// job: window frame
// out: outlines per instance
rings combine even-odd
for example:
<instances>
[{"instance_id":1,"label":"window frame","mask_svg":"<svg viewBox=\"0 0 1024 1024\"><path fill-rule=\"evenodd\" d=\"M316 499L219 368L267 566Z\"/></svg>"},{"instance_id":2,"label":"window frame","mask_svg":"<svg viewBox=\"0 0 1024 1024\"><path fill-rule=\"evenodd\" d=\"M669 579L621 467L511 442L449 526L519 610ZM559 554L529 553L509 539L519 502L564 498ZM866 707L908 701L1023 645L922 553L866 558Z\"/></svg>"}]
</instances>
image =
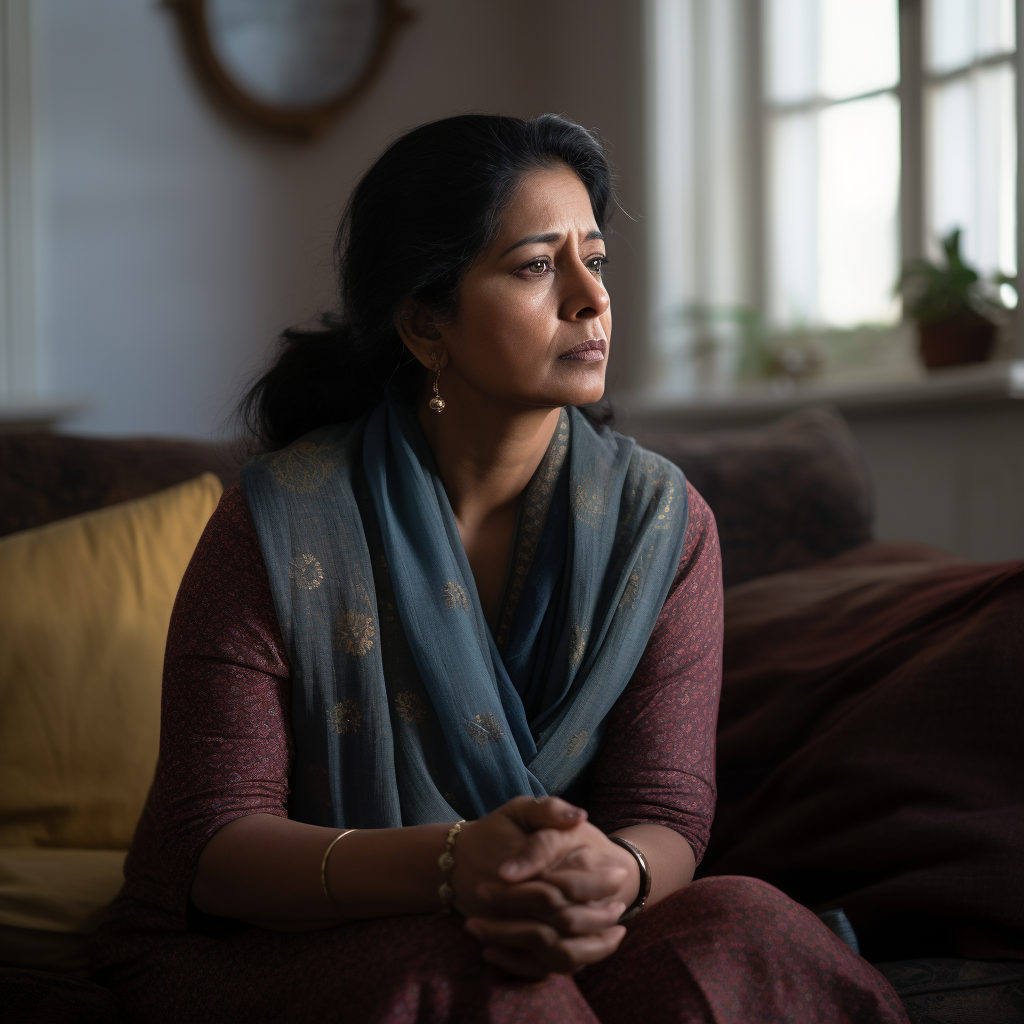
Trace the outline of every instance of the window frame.
<instances>
[{"instance_id":1,"label":"window frame","mask_svg":"<svg viewBox=\"0 0 1024 1024\"><path fill-rule=\"evenodd\" d=\"M899 263L928 256L928 154L927 87L971 74L976 69L1010 63L1015 70L1017 141L1017 272L1024 281L1024 77L1021 73L1020 36L1024 21L1024 0L1015 0L1017 47L1012 54L1002 53L976 59L966 66L940 74L929 74L925 67L925 0L898 0L900 77L895 86L837 100L814 99L799 103L774 104L766 98L764 84L765 50L763 0L744 0L745 22L749 29L743 52L751 72L748 76L752 162L748 191L754 222L750 233L751 248L757 255L748 268L751 304L763 314L767 313L769 288L769 176L767 149L769 117L786 110L816 109L892 92L900 101ZM1016 354L1024 357L1024 315L1015 315L1014 340Z\"/></svg>"},{"instance_id":2,"label":"window frame","mask_svg":"<svg viewBox=\"0 0 1024 1024\"><path fill-rule=\"evenodd\" d=\"M768 311L770 244L769 172L766 149L770 118L784 112L816 110L884 94L895 94L900 104L899 263L928 255L928 190L926 94L929 86L967 76L977 68L1011 64L1015 70L1017 145L1016 203L1017 207L1016 244L1018 274L1024 276L1024 145L1024 85L1020 71L1020 33L1024 20L1024 0L1015 0L1015 21L1017 28L1017 46L1012 54L1002 53L981 58L945 73L928 73L925 68L925 23L924 0L898 0L899 79L896 85L833 101L819 97L796 103L778 104L766 99L764 83L764 0L745 0L749 35L746 48L748 59L752 58L748 99L756 124L753 143L750 192L755 198L757 259L752 271L751 304L764 316ZM1016 353L1024 356L1024 317L1015 317L1014 342Z\"/></svg>"},{"instance_id":3,"label":"window frame","mask_svg":"<svg viewBox=\"0 0 1024 1024\"><path fill-rule=\"evenodd\" d=\"M15 405L36 399L40 393L41 356L38 349L37 314L37 221L35 180L38 163L35 150L36 98L34 47L39 4L33 0L0 0L0 404Z\"/></svg>"}]
</instances>

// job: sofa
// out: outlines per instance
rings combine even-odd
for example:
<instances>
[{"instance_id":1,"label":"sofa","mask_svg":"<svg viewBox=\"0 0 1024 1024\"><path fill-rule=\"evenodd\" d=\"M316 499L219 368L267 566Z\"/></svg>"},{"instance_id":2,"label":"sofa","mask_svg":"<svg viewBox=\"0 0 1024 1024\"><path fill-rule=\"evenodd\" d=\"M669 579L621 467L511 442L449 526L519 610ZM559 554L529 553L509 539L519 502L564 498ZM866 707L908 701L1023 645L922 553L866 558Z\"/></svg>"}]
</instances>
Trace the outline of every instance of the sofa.
<instances>
[{"instance_id":1,"label":"sofa","mask_svg":"<svg viewBox=\"0 0 1024 1024\"><path fill-rule=\"evenodd\" d=\"M914 1022L1024 1021L1024 911L1019 874L1024 778L1013 736L1023 710L1017 658L1024 650L1024 563L973 564L918 545L874 542L870 476L842 418L827 409L808 409L764 428L707 435L648 434L637 439L677 463L715 512L722 547L726 630L718 767L719 809L702 872L756 874L807 905L890 978ZM120 1021L113 995L88 980L87 934L121 882L119 871L155 765L162 644L177 583L222 489L236 483L242 452L231 446L162 439L103 439L37 431L0 433L0 887L0 1021Z\"/></svg>"}]
</instances>

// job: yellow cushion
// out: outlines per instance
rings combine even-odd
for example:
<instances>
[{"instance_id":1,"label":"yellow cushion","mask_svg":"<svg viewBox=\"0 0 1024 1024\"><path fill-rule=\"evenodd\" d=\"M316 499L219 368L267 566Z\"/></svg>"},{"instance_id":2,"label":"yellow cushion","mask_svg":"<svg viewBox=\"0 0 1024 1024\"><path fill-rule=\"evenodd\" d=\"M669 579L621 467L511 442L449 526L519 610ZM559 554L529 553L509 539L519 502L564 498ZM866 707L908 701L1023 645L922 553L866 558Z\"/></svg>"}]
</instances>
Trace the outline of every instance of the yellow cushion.
<instances>
[{"instance_id":1,"label":"yellow cushion","mask_svg":"<svg viewBox=\"0 0 1024 1024\"><path fill-rule=\"evenodd\" d=\"M124 851L40 849L0 849L0 966L19 967L43 970L80 972L88 968L88 944L85 937L93 930L103 909L113 900L123 883Z\"/></svg>"},{"instance_id":2,"label":"yellow cushion","mask_svg":"<svg viewBox=\"0 0 1024 1024\"><path fill-rule=\"evenodd\" d=\"M88 934L94 929L100 913L117 895L124 882L123 869L126 851L28 848L0 848L0 925L10 928L34 929L65 933Z\"/></svg>"},{"instance_id":3,"label":"yellow cushion","mask_svg":"<svg viewBox=\"0 0 1024 1024\"><path fill-rule=\"evenodd\" d=\"M171 607L186 566L223 489L212 473L138 500L0 538L0 847L54 847L122 850L128 847L152 779L158 750L161 671Z\"/></svg>"}]
</instances>

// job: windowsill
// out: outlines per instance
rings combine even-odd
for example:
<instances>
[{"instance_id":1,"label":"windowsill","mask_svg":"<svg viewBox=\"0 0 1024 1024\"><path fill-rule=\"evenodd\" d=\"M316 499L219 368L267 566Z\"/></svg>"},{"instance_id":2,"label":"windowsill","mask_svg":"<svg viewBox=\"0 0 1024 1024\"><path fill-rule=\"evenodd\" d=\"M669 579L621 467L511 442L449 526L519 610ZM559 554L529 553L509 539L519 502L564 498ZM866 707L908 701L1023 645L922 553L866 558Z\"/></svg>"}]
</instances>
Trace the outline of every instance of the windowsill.
<instances>
[{"instance_id":1,"label":"windowsill","mask_svg":"<svg viewBox=\"0 0 1024 1024\"><path fill-rule=\"evenodd\" d=\"M48 429L89 410L90 404L84 401L69 399L44 399L43 398L8 401L0 400L0 432L40 429Z\"/></svg>"},{"instance_id":2,"label":"windowsill","mask_svg":"<svg viewBox=\"0 0 1024 1024\"><path fill-rule=\"evenodd\" d=\"M1005 360L944 369L893 378L864 377L820 378L803 381L781 380L741 384L698 392L656 388L613 395L613 404L625 414L624 419L682 426L695 423L708 426L727 425L738 421L766 419L811 405L828 404L847 414L874 411L894 412L1024 400L1024 360Z\"/></svg>"}]
</instances>

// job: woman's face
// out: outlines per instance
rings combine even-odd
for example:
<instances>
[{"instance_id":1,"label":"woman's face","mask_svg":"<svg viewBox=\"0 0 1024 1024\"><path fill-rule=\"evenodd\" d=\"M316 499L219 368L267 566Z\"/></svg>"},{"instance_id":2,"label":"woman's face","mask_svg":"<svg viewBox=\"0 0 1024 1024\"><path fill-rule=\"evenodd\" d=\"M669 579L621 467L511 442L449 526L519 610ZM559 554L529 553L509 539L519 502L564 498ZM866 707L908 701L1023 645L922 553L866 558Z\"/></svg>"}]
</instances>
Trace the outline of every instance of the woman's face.
<instances>
[{"instance_id":1,"label":"woman's face","mask_svg":"<svg viewBox=\"0 0 1024 1024\"><path fill-rule=\"evenodd\" d=\"M456 403L462 395L515 407L549 408L595 402L603 396L611 330L610 300L601 278L606 250L586 189L576 174L565 166L526 173L504 215L496 241L482 253L463 279L455 322L436 327L445 353L440 392L448 403Z\"/></svg>"}]
</instances>

